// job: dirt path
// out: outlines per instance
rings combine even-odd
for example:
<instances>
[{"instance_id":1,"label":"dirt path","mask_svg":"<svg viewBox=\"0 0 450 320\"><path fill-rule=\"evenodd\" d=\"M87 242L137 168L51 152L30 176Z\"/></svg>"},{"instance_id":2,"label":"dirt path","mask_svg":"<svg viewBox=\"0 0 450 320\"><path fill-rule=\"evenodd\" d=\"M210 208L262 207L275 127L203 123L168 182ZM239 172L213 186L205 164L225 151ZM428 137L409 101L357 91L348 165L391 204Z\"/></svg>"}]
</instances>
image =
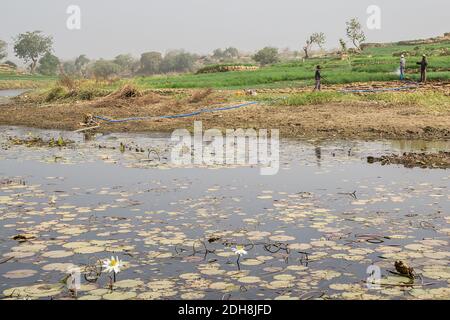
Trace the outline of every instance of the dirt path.
<instances>
[{"instance_id":1,"label":"dirt path","mask_svg":"<svg viewBox=\"0 0 450 320\"><path fill-rule=\"evenodd\" d=\"M192 129L194 121L203 121L203 128L234 128L279 129L282 137L323 138L329 139L339 138L377 139L382 138L394 139L399 138L424 139L450 139L450 109L439 112L427 111L424 107L386 104L374 102L342 103L320 105L294 106L271 106L259 104L235 110L203 114L183 119L163 119L112 124L103 122L98 130L102 132L126 132L170 131L180 128ZM221 102L225 105L234 104L227 101L226 94L221 93L221 97L213 95L199 102L186 100L177 102L171 97L150 93L140 97L126 98L103 98L95 101L66 104L48 104L38 105L29 103L9 104L1 106L0 125L17 125L50 129L59 129L74 130L82 128L80 124L87 114L103 115L114 118L137 116L157 116L165 114L175 114L196 111L207 105L213 105ZM244 101L252 98L243 96Z\"/></svg>"}]
</instances>

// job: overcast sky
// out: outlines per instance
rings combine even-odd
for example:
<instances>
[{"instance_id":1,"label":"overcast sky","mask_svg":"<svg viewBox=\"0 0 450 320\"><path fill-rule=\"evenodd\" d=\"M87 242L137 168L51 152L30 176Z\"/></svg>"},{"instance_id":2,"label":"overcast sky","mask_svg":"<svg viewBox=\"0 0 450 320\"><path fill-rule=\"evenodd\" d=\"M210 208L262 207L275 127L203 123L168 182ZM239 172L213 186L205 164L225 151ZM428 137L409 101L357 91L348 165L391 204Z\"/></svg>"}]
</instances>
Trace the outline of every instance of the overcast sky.
<instances>
[{"instance_id":1,"label":"overcast sky","mask_svg":"<svg viewBox=\"0 0 450 320\"><path fill-rule=\"evenodd\" d=\"M365 27L367 36L369 42L394 41L436 36L450 31L450 0L431 0L421 1L413 0L317 0L313 1L293 0L68 0L2 0L0 7L0 38L11 44L14 36L24 31L40 30L54 37L54 46L56 55L66 60L83 53L92 58L104 57L111 58L121 53L130 53L137 56L146 51L156 51L165 52L169 49L182 48L192 52L207 53L218 47L233 46L245 51L251 51L268 45L299 50L310 32L321 31L327 35L327 48L338 47L338 39L345 36L345 21L352 17L358 17ZM378 5L381 9L381 30L367 30L366 25L367 15L366 10L369 5ZM81 9L81 30L68 30L66 26L68 16L66 12L68 5L78 5Z\"/></svg>"}]
</instances>

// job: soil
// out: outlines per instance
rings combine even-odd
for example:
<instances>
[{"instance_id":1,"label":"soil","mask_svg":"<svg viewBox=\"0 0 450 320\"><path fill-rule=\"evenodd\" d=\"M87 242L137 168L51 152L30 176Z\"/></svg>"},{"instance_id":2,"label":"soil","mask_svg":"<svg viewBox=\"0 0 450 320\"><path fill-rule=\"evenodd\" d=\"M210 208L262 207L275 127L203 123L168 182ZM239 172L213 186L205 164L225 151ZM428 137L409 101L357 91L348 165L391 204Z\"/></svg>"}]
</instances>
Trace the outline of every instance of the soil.
<instances>
[{"instance_id":1,"label":"soil","mask_svg":"<svg viewBox=\"0 0 450 320\"><path fill-rule=\"evenodd\" d=\"M401 155L391 154L393 155L386 155L379 157L368 157L367 159L368 163L374 163L379 162L384 165L400 164L408 168L420 167L421 168L433 168L446 169L450 168L450 152L441 151L437 153L404 153Z\"/></svg>"},{"instance_id":2,"label":"soil","mask_svg":"<svg viewBox=\"0 0 450 320\"><path fill-rule=\"evenodd\" d=\"M423 107L407 105L397 105L375 102L339 103L320 105L294 106L274 106L258 104L238 109L211 113L205 113L188 118L170 119L158 119L120 123L109 123L100 121L99 132L148 132L153 131L168 132L181 128L192 129L194 121L203 121L203 129L214 128L224 129L230 128L279 129L282 137L310 138L389 139L405 138L410 139L450 139L450 109L438 112L430 111ZM161 90L150 91L142 95L129 96L117 93L92 101L78 101L71 103L54 103L38 104L19 99L12 100L1 106L0 125L16 125L49 129L76 130L84 127L79 124L85 121L87 114L104 116L113 118L168 115L195 111L207 107L232 105L246 101L251 101L252 97L240 91L237 103L237 91L217 91L206 93L183 89L182 94L190 93L187 98L179 98L179 91Z\"/></svg>"}]
</instances>

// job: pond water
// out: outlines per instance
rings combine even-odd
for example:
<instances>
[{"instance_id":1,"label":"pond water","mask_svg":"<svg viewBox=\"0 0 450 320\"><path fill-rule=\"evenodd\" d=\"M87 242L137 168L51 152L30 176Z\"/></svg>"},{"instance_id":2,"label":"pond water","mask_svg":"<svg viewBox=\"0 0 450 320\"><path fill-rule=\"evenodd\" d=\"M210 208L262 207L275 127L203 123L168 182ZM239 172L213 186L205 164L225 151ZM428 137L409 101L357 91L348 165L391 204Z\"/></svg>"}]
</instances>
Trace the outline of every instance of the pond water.
<instances>
[{"instance_id":1,"label":"pond water","mask_svg":"<svg viewBox=\"0 0 450 320\"><path fill-rule=\"evenodd\" d=\"M448 170L415 169L367 163L366 157L398 152L450 150L450 142L400 141L336 141L332 142L281 140L280 172L273 176L260 176L258 166L198 166L182 167L169 164L171 142L165 134L110 134L87 137L80 134L3 126L0 136L0 292L4 298L55 299L73 297L62 281L71 267L79 267L82 274L78 299L257 299L427 299L450 298L450 235L450 175ZM27 146L9 138L31 136L75 141L64 148ZM113 284L112 276L101 270L101 261L116 255L126 263ZM414 268L415 280L395 274L394 262L400 260ZM368 270L379 270L380 280L367 287ZM232 250L241 247L248 253L240 257ZM120 142L128 146L125 152L119 151Z\"/></svg>"},{"instance_id":2,"label":"pond water","mask_svg":"<svg viewBox=\"0 0 450 320\"><path fill-rule=\"evenodd\" d=\"M29 89L9 89L7 90L0 90L0 97L13 97L18 96L23 93L31 90Z\"/></svg>"},{"instance_id":3,"label":"pond water","mask_svg":"<svg viewBox=\"0 0 450 320\"><path fill-rule=\"evenodd\" d=\"M7 103L10 98L18 96L25 92L30 91L30 89L11 89L9 90L0 90L0 106Z\"/></svg>"}]
</instances>

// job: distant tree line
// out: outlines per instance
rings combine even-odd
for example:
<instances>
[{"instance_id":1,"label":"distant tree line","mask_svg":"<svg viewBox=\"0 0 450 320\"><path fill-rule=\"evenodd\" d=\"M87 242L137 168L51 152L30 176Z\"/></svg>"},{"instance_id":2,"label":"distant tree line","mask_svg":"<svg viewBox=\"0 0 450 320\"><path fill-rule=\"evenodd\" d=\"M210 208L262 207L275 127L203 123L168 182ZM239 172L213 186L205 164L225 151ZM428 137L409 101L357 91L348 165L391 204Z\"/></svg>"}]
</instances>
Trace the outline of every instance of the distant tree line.
<instances>
[{"instance_id":1,"label":"distant tree line","mask_svg":"<svg viewBox=\"0 0 450 320\"><path fill-rule=\"evenodd\" d=\"M280 54L277 48L271 47L265 47L251 56L243 54L237 49L233 47L215 49L212 54L203 56L187 52L183 50L171 50L164 55L159 52L153 51L142 53L138 59L129 54L121 54L110 60L100 59L92 61L85 55L81 55L70 61L62 61L53 54L53 38L44 34L40 31L21 33L14 40L13 48L15 55L27 65L31 73L37 72L44 75L55 75L62 73L72 76L83 77L108 78L115 76L127 77L128 76L191 72L206 65L221 63L248 63L253 61L263 66L273 64L279 61L281 57L286 57L291 52L285 50ZM354 46L354 52L360 52L362 43L367 40L358 19L354 18L346 22L346 35ZM315 32L308 37L303 48L303 59L309 59L314 44L322 50L327 38L323 32ZM7 48L8 44L0 39L0 63L8 64L12 67L17 67L12 61L4 61L7 57ZM343 53L348 51L347 44L343 39L339 39L339 45ZM291 57L297 57L299 52L292 52Z\"/></svg>"}]
</instances>

